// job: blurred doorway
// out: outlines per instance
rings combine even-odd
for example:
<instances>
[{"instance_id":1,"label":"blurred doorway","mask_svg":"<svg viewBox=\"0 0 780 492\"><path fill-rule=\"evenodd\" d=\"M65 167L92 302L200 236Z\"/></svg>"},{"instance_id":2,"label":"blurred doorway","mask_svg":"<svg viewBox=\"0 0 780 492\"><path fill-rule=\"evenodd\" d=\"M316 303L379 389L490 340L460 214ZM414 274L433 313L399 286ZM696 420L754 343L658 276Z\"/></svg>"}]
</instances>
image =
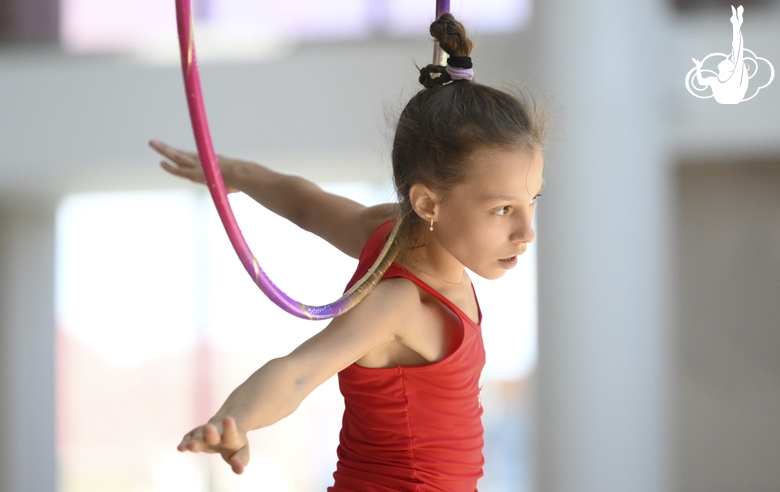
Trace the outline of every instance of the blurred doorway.
<instances>
[{"instance_id":1,"label":"blurred doorway","mask_svg":"<svg viewBox=\"0 0 780 492\"><path fill-rule=\"evenodd\" d=\"M675 343L675 400L676 478L678 491L732 492L738 490L780 490L780 309L780 159L762 162L686 163L678 167L677 258L677 313Z\"/></svg>"}]
</instances>

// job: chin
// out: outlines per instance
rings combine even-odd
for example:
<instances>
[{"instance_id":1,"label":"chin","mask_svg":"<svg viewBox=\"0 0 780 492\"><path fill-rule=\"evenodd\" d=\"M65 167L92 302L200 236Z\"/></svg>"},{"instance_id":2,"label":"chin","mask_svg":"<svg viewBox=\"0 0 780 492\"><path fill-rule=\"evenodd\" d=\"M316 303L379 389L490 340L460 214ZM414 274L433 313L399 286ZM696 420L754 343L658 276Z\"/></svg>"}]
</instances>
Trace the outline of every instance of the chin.
<instances>
[{"instance_id":1,"label":"chin","mask_svg":"<svg viewBox=\"0 0 780 492\"><path fill-rule=\"evenodd\" d=\"M491 270L488 272L479 271L475 270L470 270L474 273L483 278L487 280L495 280L501 278L506 274L507 270L501 270L495 271L497 270Z\"/></svg>"}]
</instances>

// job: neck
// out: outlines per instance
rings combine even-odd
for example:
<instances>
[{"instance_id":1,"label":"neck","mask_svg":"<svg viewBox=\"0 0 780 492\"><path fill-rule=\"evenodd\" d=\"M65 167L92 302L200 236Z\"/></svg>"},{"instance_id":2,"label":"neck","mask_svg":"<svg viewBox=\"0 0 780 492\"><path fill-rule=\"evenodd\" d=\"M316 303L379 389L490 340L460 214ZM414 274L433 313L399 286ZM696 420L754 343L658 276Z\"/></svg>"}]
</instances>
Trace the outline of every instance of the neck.
<instances>
[{"instance_id":1,"label":"neck","mask_svg":"<svg viewBox=\"0 0 780 492\"><path fill-rule=\"evenodd\" d=\"M433 278L437 280L441 283L453 286L460 286L464 284L465 274L465 267L447 251L436 239L432 234L426 236L425 241L425 246L409 251L401 263L403 267L417 274L419 273L424 275L428 278Z\"/></svg>"}]
</instances>

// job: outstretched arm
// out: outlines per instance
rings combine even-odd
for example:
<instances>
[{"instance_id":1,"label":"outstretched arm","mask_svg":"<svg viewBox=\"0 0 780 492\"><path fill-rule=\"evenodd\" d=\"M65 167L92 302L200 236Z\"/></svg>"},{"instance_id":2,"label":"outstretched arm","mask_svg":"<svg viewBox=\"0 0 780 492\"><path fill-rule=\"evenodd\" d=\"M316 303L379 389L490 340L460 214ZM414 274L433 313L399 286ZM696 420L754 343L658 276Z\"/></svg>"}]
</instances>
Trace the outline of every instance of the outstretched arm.
<instances>
[{"instance_id":1,"label":"outstretched arm","mask_svg":"<svg viewBox=\"0 0 780 492\"><path fill-rule=\"evenodd\" d=\"M179 451L220 453L225 461L229 463L235 473L241 473L249 460L249 449L246 433L251 430L271 425L292 413L309 393L325 381L360 358L374 348L403 336L417 313L413 306L420 306L419 295L415 287L402 279L389 279L382 282L355 308L336 318L322 331L304 343L287 356L268 362L233 391L219 410L205 425L197 427L185 435L178 447Z\"/></svg>"},{"instance_id":2,"label":"outstretched arm","mask_svg":"<svg viewBox=\"0 0 780 492\"><path fill-rule=\"evenodd\" d=\"M218 156L221 173L229 191L242 191L266 208L296 224L300 227L321 237L351 257L357 258L371 233L384 221L394 216L395 204L390 203L367 207L346 198L326 192L315 184L300 177L278 173L258 164L247 161ZM170 161L161 163L163 169L174 175L199 183L205 182L197 154L180 150L157 141L151 141L150 146Z\"/></svg>"}]
</instances>

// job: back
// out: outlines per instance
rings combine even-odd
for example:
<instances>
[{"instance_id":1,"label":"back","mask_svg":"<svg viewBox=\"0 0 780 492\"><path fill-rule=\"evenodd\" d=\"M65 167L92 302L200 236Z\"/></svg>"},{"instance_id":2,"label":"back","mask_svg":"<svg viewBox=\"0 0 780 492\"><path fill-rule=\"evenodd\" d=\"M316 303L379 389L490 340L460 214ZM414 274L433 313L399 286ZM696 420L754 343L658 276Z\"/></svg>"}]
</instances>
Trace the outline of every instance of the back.
<instances>
[{"instance_id":1,"label":"back","mask_svg":"<svg viewBox=\"0 0 780 492\"><path fill-rule=\"evenodd\" d=\"M479 399L479 378L485 359L480 326L446 298L399 265L393 264L383 278L406 277L451 309L460 321L457 336L460 342L454 352L438 362L417 367L367 368L352 364L338 374L340 387L345 400L345 410L338 451L338 460L334 486L327 489L332 492L357 491L377 492L382 491L452 491L475 492L478 478L482 476L483 448L482 408ZM357 270L347 289L359 279L375 260L393 226L393 221L387 221L376 230L363 249Z\"/></svg>"}]
</instances>

